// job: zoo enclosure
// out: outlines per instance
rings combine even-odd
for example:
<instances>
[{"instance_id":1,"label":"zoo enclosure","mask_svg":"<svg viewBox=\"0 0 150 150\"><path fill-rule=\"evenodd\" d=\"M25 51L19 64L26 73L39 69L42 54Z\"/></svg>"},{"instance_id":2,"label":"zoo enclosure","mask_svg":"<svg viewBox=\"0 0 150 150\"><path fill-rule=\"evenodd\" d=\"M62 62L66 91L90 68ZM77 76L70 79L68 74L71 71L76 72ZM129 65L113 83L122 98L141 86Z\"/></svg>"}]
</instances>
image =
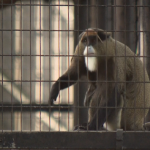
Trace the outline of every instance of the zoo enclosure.
<instances>
[{"instance_id":1,"label":"zoo enclosure","mask_svg":"<svg viewBox=\"0 0 150 150\"><path fill-rule=\"evenodd\" d=\"M0 146L3 148L47 148L45 147L56 148L109 148L109 146L98 145L94 144L101 138L107 136L106 140L114 139L112 145L116 147L116 135L119 133L101 133L105 135L100 137L98 133L84 133L82 138L81 133L72 133L73 126L87 121L87 108L83 107L83 101L87 87L87 82L80 82L73 87L61 92L59 97L54 106L48 106L47 103L49 96L49 92L52 84L68 67L76 45L78 41L78 36L81 32L90 27L95 27L100 28L112 33L113 37L130 47L136 54L140 56L150 76L150 70L149 66L150 62L149 40L150 36L150 2L146 0L73 0L44 1L32 0L27 1L23 0L19 1L8 0L2 0L0 7L0 38L1 36L0 45L1 45L0 52L0 100L1 104L0 109L1 113L0 118L0 123L1 137ZM48 144L51 136L52 135L58 139L63 136L67 139L74 135L75 136L73 141L83 138L83 142L76 143L76 146L67 144L65 142L59 145L58 143L52 142L57 145L43 145L42 146L30 145L23 146L15 144L14 147L12 139L18 136L23 140L26 135L25 131L35 138L35 142L39 137L39 142L45 136ZM136 148L134 142L132 139L131 147L122 141L131 138L133 134L136 142L144 135L145 139L143 142L150 138L148 138L150 132L138 133L129 133L125 131L122 135L120 147L121 146L129 148ZM84 144L89 142L88 136L96 137L97 141L90 147L90 143L84 147ZM147 148L150 146L145 143L137 148ZM58 131L58 133L53 134L53 131ZM149 121L150 117L149 115L146 120ZM47 133L42 133L42 131L47 131ZM67 133L62 133L62 131L67 131ZM39 132L34 134L33 131ZM129 136L122 136L124 135L131 135ZM134 135L139 134L138 136Z\"/></svg>"}]
</instances>

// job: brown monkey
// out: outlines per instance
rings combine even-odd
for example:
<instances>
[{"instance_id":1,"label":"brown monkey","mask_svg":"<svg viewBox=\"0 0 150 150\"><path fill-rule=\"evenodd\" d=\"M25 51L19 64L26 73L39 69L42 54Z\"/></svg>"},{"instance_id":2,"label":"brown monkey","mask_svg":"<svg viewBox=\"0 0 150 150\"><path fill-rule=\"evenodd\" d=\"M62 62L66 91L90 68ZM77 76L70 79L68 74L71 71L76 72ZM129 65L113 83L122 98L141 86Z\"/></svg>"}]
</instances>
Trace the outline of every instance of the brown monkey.
<instances>
[{"instance_id":1,"label":"brown monkey","mask_svg":"<svg viewBox=\"0 0 150 150\"><path fill-rule=\"evenodd\" d=\"M53 85L51 90L50 95L49 103L52 104L57 97L59 93L59 91L72 85L82 76L87 76L88 80L90 81L88 90L85 97L84 104L89 107L89 119L88 123L75 128L92 130L101 129L103 126L107 128L107 130L115 130L121 128L125 130L143 130L143 125L144 119L148 111L150 104L150 87L149 80L147 73L140 59L131 51L129 47L113 39L110 34L100 29L91 28L86 30L80 35L80 39L76 49L69 68Z\"/></svg>"}]
</instances>

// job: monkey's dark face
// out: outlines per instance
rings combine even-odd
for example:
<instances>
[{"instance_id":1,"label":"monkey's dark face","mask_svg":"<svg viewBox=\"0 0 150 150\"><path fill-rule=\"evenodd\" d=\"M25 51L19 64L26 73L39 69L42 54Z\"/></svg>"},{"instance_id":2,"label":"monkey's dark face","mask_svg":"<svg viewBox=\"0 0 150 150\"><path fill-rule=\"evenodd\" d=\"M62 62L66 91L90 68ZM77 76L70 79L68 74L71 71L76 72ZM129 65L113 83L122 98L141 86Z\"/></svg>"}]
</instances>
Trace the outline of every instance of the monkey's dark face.
<instances>
[{"instance_id":1,"label":"monkey's dark face","mask_svg":"<svg viewBox=\"0 0 150 150\"><path fill-rule=\"evenodd\" d=\"M82 41L85 46L85 48L83 54L85 57L85 63L88 70L92 72L97 70L97 63L98 65L96 55L96 49L95 51L94 46L97 42L97 40L96 36L88 36L90 37L85 37Z\"/></svg>"},{"instance_id":2,"label":"monkey's dark face","mask_svg":"<svg viewBox=\"0 0 150 150\"><path fill-rule=\"evenodd\" d=\"M85 64L88 70L92 72L97 70L97 66L98 64L97 59L96 55L97 57L97 53L95 48L94 48L98 43L99 41L100 43L100 40L95 32L87 32L83 37L81 41L84 46L84 49L83 54L85 57Z\"/></svg>"},{"instance_id":3,"label":"monkey's dark face","mask_svg":"<svg viewBox=\"0 0 150 150\"><path fill-rule=\"evenodd\" d=\"M96 71L98 67L99 62L98 61L103 57L98 57L105 55L107 51L105 51L106 49L106 43L108 46L108 42L106 42L110 35L111 34L108 34L102 30L99 30L90 28L90 29L85 30L79 37L80 39L79 46L80 51L78 53L78 48L76 54L84 55L85 57L85 64L88 70L92 72Z\"/></svg>"},{"instance_id":4,"label":"monkey's dark face","mask_svg":"<svg viewBox=\"0 0 150 150\"><path fill-rule=\"evenodd\" d=\"M85 36L82 40L81 42L86 46L92 46L90 45L95 46L99 41L100 43L100 39L95 35L88 35L90 36Z\"/></svg>"}]
</instances>

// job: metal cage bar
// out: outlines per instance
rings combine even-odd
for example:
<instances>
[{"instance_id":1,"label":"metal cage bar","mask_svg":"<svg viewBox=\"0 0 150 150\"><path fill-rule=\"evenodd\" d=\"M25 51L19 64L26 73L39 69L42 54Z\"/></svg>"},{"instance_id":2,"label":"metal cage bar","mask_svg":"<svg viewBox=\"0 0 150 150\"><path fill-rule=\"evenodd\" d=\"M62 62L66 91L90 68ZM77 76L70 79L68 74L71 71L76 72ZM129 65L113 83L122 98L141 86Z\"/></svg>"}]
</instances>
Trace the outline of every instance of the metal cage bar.
<instances>
[{"instance_id":1,"label":"metal cage bar","mask_svg":"<svg viewBox=\"0 0 150 150\"><path fill-rule=\"evenodd\" d=\"M78 58L78 64L83 55L81 54L74 55L74 49L79 41L78 37L86 29L91 27L102 28L107 32L111 32L113 38L125 44L124 49L126 54L127 46L130 47L135 54L134 56L113 56L117 59L125 59L125 74L127 69L126 66L127 58L134 59L134 69L136 60L140 58L150 77L150 46L149 42L150 34L150 1L148 0L66 0L0 0L0 91L0 148L7 149L98 149L149 149L150 145L150 132L146 130L150 126L148 125L141 131L126 131L126 120L124 132L121 128L116 131L98 131L98 114L96 121L97 129L94 131L74 131L74 126L82 124L83 122L88 123L88 110L92 108L91 106L83 106L83 102L87 91L87 87L89 83L104 83L107 87L109 83L116 84L122 83L125 84L131 83L138 84L144 84L144 92L145 94L145 86L150 83L149 81L109 81L107 79L103 81L98 81L98 76L99 72L97 72L96 80L90 81L86 79L79 79L79 75L75 86L60 92L57 99L53 106L47 104L49 97L49 92L54 82L68 69L71 64L71 57ZM100 109L106 109L106 116L110 108L122 109L126 110L130 109L135 113L136 109L150 109L145 104L146 99L144 95L144 106L136 107L136 99L134 99L134 106L128 107L114 107L104 106ZM64 80L59 81L59 90L60 88L60 83L66 82L68 85L75 80L69 79L67 82ZM150 121L150 111L143 123ZM107 60L106 62L106 76L108 75ZM143 67L142 72L145 80L145 72ZM106 99L110 93L106 90ZM114 105L117 106L117 98ZM85 75L89 76L88 70ZM105 54L98 57L105 57ZM134 121L137 119L134 114ZM98 104L95 109L99 109ZM79 73L79 65L77 70ZM111 54L106 57L111 57ZM127 87L125 85L125 92Z\"/></svg>"}]
</instances>

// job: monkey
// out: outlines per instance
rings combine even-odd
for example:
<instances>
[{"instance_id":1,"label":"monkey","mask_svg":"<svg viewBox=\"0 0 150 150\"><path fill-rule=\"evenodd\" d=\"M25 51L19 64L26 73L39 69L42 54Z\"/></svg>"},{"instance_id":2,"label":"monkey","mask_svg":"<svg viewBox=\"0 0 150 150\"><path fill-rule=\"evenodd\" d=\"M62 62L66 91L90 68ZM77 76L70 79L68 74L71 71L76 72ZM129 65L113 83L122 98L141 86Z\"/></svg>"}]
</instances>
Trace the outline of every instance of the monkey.
<instances>
[{"instance_id":1,"label":"monkey","mask_svg":"<svg viewBox=\"0 0 150 150\"><path fill-rule=\"evenodd\" d=\"M104 128L109 131L114 131L117 129L121 129L130 131L133 130L144 130L143 125L144 119L148 112L150 104L150 89L149 78L146 70L141 60L134 53L129 47L113 38L110 33L98 28L88 28L79 35L79 41L75 49L74 55L71 60L71 64L67 70L53 85L50 92L49 103L51 106L55 100L56 101L59 91L69 87L77 82L82 76L86 76L89 83L89 87L85 95L84 104L86 106L88 106L88 123L84 123L75 127L75 130L101 130Z\"/></svg>"}]
</instances>

